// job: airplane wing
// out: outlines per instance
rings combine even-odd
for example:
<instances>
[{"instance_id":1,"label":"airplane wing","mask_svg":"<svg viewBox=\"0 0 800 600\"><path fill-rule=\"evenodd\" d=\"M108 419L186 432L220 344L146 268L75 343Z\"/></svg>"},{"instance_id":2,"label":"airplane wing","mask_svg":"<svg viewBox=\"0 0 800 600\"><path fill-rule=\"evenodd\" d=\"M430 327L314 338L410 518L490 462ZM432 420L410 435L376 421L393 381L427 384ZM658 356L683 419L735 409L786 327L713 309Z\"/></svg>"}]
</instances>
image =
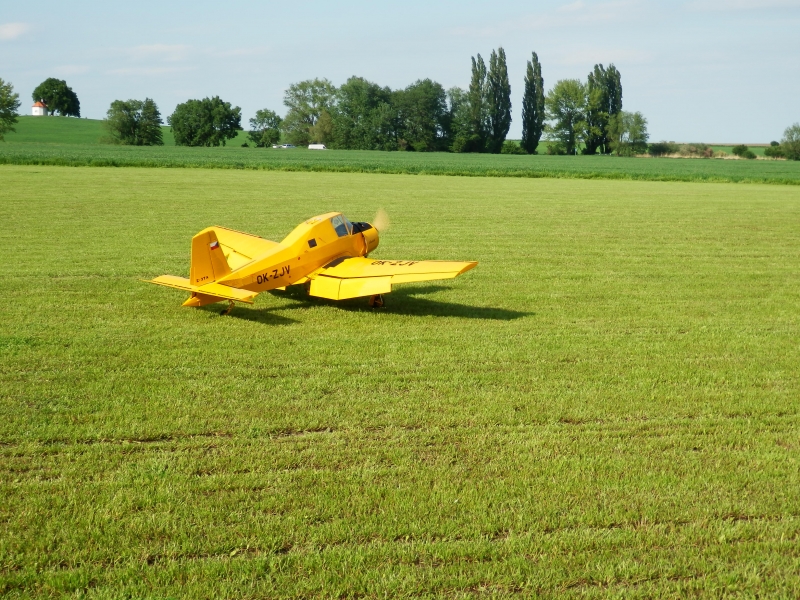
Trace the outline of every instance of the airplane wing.
<instances>
[{"instance_id":1,"label":"airplane wing","mask_svg":"<svg viewBox=\"0 0 800 600\"><path fill-rule=\"evenodd\" d=\"M453 278L475 267L478 262L434 261L411 261L377 260L363 257L337 259L308 276L311 281L309 295L337 300L389 293L393 284Z\"/></svg>"},{"instance_id":2,"label":"airplane wing","mask_svg":"<svg viewBox=\"0 0 800 600\"><path fill-rule=\"evenodd\" d=\"M251 261L252 259L279 244L275 242L253 235L218 226L214 226L213 228L231 270L235 270L245 264Z\"/></svg>"}]
</instances>

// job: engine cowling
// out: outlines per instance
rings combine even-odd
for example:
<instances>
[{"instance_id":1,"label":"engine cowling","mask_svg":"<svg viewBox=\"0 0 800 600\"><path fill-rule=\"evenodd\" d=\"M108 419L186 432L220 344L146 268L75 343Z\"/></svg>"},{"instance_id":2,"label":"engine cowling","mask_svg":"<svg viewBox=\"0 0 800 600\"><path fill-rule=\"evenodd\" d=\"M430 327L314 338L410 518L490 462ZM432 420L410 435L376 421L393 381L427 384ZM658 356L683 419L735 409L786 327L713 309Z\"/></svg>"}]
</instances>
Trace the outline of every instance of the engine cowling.
<instances>
[{"instance_id":1,"label":"engine cowling","mask_svg":"<svg viewBox=\"0 0 800 600\"><path fill-rule=\"evenodd\" d=\"M377 248L379 243L379 234L377 229L373 227L369 229L364 231L363 233L366 243L367 248L365 253L368 254Z\"/></svg>"},{"instance_id":2,"label":"engine cowling","mask_svg":"<svg viewBox=\"0 0 800 600\"><path fill-rule=\"evenodd\" d=\"M379 243L379 233L377 229L369 223L363 222L354 222L353 227L354 233L361 233L364 238L365 244L364 256L376 249Z\"/></svg>"}]
</instances>

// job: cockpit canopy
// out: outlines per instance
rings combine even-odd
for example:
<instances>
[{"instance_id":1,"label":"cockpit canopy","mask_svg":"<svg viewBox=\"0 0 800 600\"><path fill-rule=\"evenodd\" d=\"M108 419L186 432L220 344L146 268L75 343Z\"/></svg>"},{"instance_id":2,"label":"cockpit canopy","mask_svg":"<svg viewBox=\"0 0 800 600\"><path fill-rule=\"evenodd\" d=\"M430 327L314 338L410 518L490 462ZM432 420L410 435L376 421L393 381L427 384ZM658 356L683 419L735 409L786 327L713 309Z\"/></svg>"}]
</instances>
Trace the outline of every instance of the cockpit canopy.
<instances>
[{"instance_id":1,"label":"cockpit canopy","mask_svg":"<svg viewBox=\"0 0 800 600\"><path fill-rule=\"evenodd\" d=\"M369 223L363 222L358 222L352 223L343 215L337 215L331 219L331 223L338 236L342 237L356 233L360 233L367 230L372 229L372 227Z\"/></svg>"},{"instance_id":2,"label":"cockpit canopy","mask_svg":"<svg viewBox=\"0 0 800 600\"><path fill-rule=\"evenodd\" d=\"M353 228L352 223L343 215L338 215L330 219L333 227L339 237L343 237L352 234Z\"/></svg>"}]
</instances>

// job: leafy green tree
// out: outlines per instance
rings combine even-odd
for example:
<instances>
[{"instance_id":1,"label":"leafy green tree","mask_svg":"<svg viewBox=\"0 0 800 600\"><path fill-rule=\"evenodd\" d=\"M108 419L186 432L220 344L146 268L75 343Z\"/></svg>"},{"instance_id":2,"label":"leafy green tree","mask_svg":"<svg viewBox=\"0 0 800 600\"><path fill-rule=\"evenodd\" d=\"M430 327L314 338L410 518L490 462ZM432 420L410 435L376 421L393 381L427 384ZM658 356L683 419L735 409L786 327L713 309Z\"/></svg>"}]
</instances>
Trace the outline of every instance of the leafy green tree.
<instances>
[{"instance_id":1,"label":"leafy green tree","mask_svg":"<svg viewBox=\"0 0 800 600\"><path fill-rule=\"evenodd\" d=\"M529 153L523 148L522 148L518 142L511 140L505 140L502 147L501 154L517 154L526 155Z\"/></svg>"},{"instance_id":2,"label":"leafy green tree","mask_svg":"<svg viewBox=\"0 0 800 600\"><path fill-rule=\"evenodd\" d=\"M469 109L469 119L468 128L461 133L463 141L461 152L481 152L485 151L489 127L488 107L486 102L487 90L487 70L481 55L477 53L477 59L472 56L472 72L470 84L467 93L467 105Z\"/></svg>"},{"instance_id":3,"label":"leafy green tree","mask_svg":"<svg viewBox=\"0 0 800 600\"><path fill-rule=\"evenodd\" d=\"M785 157L790 160L800 160L800 123L796 123L786 129L782 140L780 146Z\"/></svg>"},{"instance_id":4,"label":"leafy green tree","mask_svg":"<svg viewBox=\"0 0 800 600\"><path fill-rule=\"evenodd\" d=\"M466 142L466 136L464 134L470 130L470 113L469 104L466 91L458 87L453 87L447 90L448 107L450 126L450 145L449 149L454 152L461 152L465 151L463 147Z\"/></svg>"},{"instance_id":5,"label":"leafy green tree","mask_svg":"<svg viewBox=\"0 0 800 600\"><path fill-rule=\"evenodd\" d=\"M608 114L610 118L618 114L622 111L622 95L621 74L612 63L606 71L606 87ZM609 154L613 151L610 145L610 139L607 134L604 139L602 149L603 153Z\"/></svg>"},{"instance_id":6,"label":"leafy green tree","mask_svg":"<svg viewBox=\"0 0 800 600\"><path fill-rule=\"evenodd\" d=\"M764 155L769 158L784 158L783 148L776 142L772 142L764 151Z\"/></svg>"},{"instance_id":7,"label":"leafy green tree","mask_svg":"<svg viewBox=\"0 0 800 600\"><path fill-rule=\"evenodd\" d=\"M394 150L398 148L398 137L399 119L396 108L392 106L392 91L387 87L382 87L363 78L354 76L338 89L335 105L331 109L331 116L333 124L333 145L338 148L347 149L382 150Z\"/></svg>"},{"instance_id":8,"label":"leafy green tree","mask_svg":"<svg viewBox=\"0 0 800 600\"><path fill-rule=\"evenodd\" d=\"M679 145L673 142L662 141L660 142L653 143L648 146L648 152L651 156L658 157L670 154L675 154L679 152Z\"/></svg>"},{"instance_id":9,"label":"leafy green tree","mask_svg":"<svg viewBox=\"0 0 800 600\"><path fill-rule=\"evenodd\" d=\"M449 149L455 152L467 152L472 151L468 148L475 142L472 138L471 109L467 92L461 88L453 87L447 91L449 126Z\"/></svg>"},{"instance_id":10,"label":"leafy green tree","mask_svg":"<svg viewBox=\"0 0 800 600\"><path fill-rule=\"evenodd\" d=\"M80 103L78 98L74 91L67 85L66 81L53 78L48 78L36 87L32 94L33 101L43 101L47 106L49 113L57 112L61 116L71 116L80 117Z\"/></svg>"},{"instance_id":11,"label":"leafy green tree","mask_svg":"<svg viewBox=\"0 0 800 600\"><path fill-rule=\"evenodd\" d=\"M284 95L284 105L289 109L282 123L282 128L285 133L287 141L297 145L306 145L313 141L324 143L323 139L319 139L320 131L311 132L324 112L330 112L336 98L336 88L328 79L312 79L290 85Z\"/></svg>"},{"instance_id":12,"label":"leafy green tree","mask_svg":"<svg viewBox=\"0 0 800 600\"><path fill-rule=\"evenodd\" d=\"M500 153L511 124L511 91L504 50L501 46L496 53L493 49L490 58L490 64L487 76L486 102L488 117L488 125L486 151L496 154Z\"/></svg>"},{"instance_id":13,"label":"leafy green tree","mask_svg":"<svg viewBox=\"0 0 800 600\"><path fill-rule=\"evenodd\" d=\"M584 153L594 155L600 147L602 151L607 140L609 120L610 116L608 74L602 64L595 64L593 71L587 76L587 99L585 144Z\"/></svg>"},{"instance_id":14,"label":"leafy green tree","mask_svg":"<svg viewBox=\"0 0 800 600\"><path fill-rule=\"evenodd\" d=\"M255 117L249 120L251 129L248 135L249 139L255 143L257 147L271 146L280 140L280 129L282 121L281 117L273 111L266 109L257 110Z\"/></svg>"},{"instance_id":15,"label":"leafy green tree","mask_svg":"<svg viewBox=\"0 0 800 600\"><path fill-rule=\"evenodd\" d=\"M130 100L126 101L116 100L111 103L109 110L108 109L104 125L109 134L112 143L124 145L138 145L139 130L138 125L138 114L141 108L141 102L137 100Z\"/></svg>"},{"instance_id":16,"label":"leafy green tree","mask_svg":"<svg viewBox=\"0 0 800 600\"><path fill-rule=\"evenodd\" d=\"M0 141L4 141L4 134L15 131L14 125L17 121L17 111L20 105L18 93L14 93L13 86L10 82L6 82L0 77Z\"/></svg>"},{"instance_id":17,"label":"leafy green tree","mask_svg":"<svg viewBox=\"0 0 800 600\"><path fill-rule=\"evenodd\" d=\"M331 114L327 109L323 109L315 124L310 130L311 143L316 143L329 144L333 139L333 120Z\"/></svg>"},{"instance_id":18,"label":"leafy green tree","mask_svg":"<svg viewBox=\"0 0 800 600\"><path fill-rule=\"evenodd\" d=\"M610 119L622 111L622 98L621 75L612 63L607 69L601 64L597 64L587 78L587 100L585 145L584 154L595 154L599 150L603 153L611 153L608 131Z\"/></svg>"},{"instance_id":19,"label":"leafy green tree","mask_svg":"<svg viewBox=\"0 0 800 600\"><path fill-rule=\"evenodd\" d=\"M163 122L160 112L154 100L146 98L142 104L140 123L140 137L142 141L142 145L163 145L163 132L162 128Z\"/></svg>"},{"instance_id":20,"label":"leafy green tree","mask_svg":"<svg viewBox=\"0 0 800 600\"><path fill-rule=\"evenodd\" d=\"M444 89L440 84L429 79L419 80L402 90L395 92L392 99L393 103L397 109L400 122L399 137L408 144L409 149L417 151L431 151L446 149L449 120L449 113L447 103L447 96Z\"/></svg>"},{"instance_id":21,"label":"leafy green tree","mask_svg":"<svg viewBox=\"0 0 800 600\"><path fill-rule=\"evenodd\" d=\"M117 99L111 103L104 124L112 143L124 145L163 145L161 126L162 122L158 107L152 99L147 98L143 101L135 100L122 101Z\"/></svg>"},{"instance_id":22,"label":"leafy green tree","mask_svg":"<svg viewBox=\"0 0 800 600\"><path fill-rule=\"evenodd\" d=\"M237 107L231 107L230 103L222 101L219 97L205 98L201 100L190 100L177 106L174 113L167 119L172 128L176 145L197 146L217 146L226 144L226 140L234 138L241 129L241 109Z\"/></svg>"},{"instance_id":23,"label":"leafy green tree","mask_svg":"<svg viewBox=\"0 0 800 600\"><path fill-rule=\"evenodd\" d=\"M453 151L462 152L487 152L499 153L510 126L511 118L510 84L508 77L505 51L500 48L491 54L489 71L480 54L472 58L472 71L470 84L465 98L459 107L463 114L451 110Z\"/></svg>"},{"instance_id":24,"label":"leafy green tree","mask_svg":"<svg viewBox=\"0 0 800 600\"><path fill-rule=\"evenodd\" d=\"M732 147L731 152L733 154L740 157L743 157L746 152L748 151L748 147L745 145L742 144Z\"/></svg>"},{"instance_id":25,"label":"leafy green tree","mask_svg":"<svg viewBox=\"0 0 800 600\"><path fill-rule=\"evenodd\" d=\"M585 129L586 87L580 80L574 79L559 80L546 96L545 102L547 118L551 121L546 128L549 138L555 140L565 153L571 155L576 153L576 149L583 140Z\"/></svg>"},{"instance_id":26,"label":"leafy green tree","mask_svg":"<svg viewBox=\"0 0 800 600\"><path fill-rule=\"evenodd\" d=\"M649 135L647 131L647 119L639 112L632 113L621 111L609 118L608 131L611 149L619 156L631 156L647 152Z\"/></svg>"},{"instance_id":27,"label":"leafy green tree","mask_svg":"<svg viewBox=\"0 0 800 600\"><path fill-rule=\"evenodd\" d=\"M533 52L531 61L527 61L527 69L525 79L522 110L522 134L521 147L531 154L536 154L538 145L544 130L545 108L545 99L541 67L537 54Z\"/></svg>"}]
</instances>

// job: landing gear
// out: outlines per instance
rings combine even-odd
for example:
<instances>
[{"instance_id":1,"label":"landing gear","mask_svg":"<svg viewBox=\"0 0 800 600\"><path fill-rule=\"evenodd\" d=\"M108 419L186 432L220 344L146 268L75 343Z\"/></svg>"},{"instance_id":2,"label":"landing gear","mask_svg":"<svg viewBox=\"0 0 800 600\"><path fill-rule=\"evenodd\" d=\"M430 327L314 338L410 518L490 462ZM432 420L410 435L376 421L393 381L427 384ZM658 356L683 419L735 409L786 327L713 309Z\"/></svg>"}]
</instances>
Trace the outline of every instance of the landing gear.
<instances>
[{"instance_id":1,"label":"landing gear","mask_svg":"<svg viewBox=\"0 0 800 600\"><path fill-rule=\"evenodd\" d=\"M384 306L384 299L382 295L374 295L369 297L368 303L371 308L380 308Z\"/></svg>"},{"instance_id":2,"label":"landing gear","mask_svg":"<svg viewBox=\"0 0 800 600\"><path fill-rule=\"evenodd\" d=\"M234 307L235 304L233 300L229 300L229 304L227 308L223 310L220 314L223 316L230 314L230 313Z\"/></svg>"}]
</instances>

